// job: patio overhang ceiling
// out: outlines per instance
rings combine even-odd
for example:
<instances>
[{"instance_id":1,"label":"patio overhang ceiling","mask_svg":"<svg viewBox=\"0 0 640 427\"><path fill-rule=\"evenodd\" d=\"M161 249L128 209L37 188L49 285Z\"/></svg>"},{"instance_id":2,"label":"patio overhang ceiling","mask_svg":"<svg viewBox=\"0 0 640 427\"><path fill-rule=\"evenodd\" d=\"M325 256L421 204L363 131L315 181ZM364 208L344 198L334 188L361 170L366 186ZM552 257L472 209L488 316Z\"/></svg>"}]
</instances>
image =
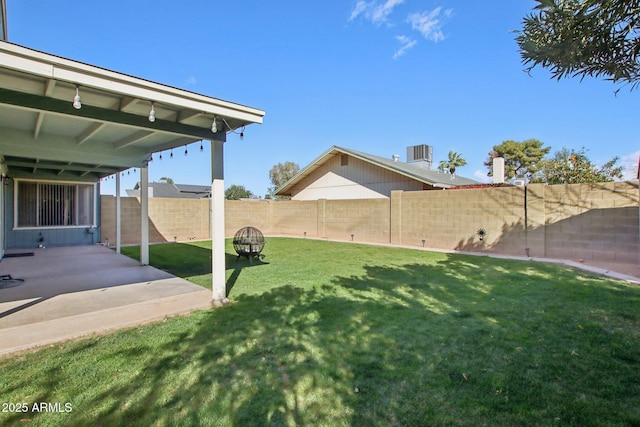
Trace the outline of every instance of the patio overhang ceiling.
<instances>
[{"instance_id":1,"label":"patio overhang ceiling","mask_svg":"<svg viewBox=\"0 0 640 427\"><path fill-rule=\"evenodd\" d=\"M23 177L36 173L60 177L95 180L129 168L145 166L153 153L179 147L202 140L226 141L226 133L254 123L262 123L264 111L213 98L85 64L0 41L0 169L5 176ZM81 108L77 109L72 105L77 90L81 99ZM152 105L155 112L155 121L148 120ZM218 131L214 134L211 128L215 117Z\"/></svg>"}]
</instances>

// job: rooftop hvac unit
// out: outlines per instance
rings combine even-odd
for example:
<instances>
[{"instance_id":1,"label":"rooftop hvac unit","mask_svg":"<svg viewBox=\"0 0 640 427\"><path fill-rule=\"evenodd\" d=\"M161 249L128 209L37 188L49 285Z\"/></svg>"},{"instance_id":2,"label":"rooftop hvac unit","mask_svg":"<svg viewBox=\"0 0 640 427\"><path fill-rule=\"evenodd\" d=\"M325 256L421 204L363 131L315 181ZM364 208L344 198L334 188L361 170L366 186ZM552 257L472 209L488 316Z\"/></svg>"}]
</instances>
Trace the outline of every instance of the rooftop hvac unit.
<instances>
[{"instance_id":1,"label":"rooftop hvac unit","mask_svg":"<svg viewBox=\"0 0 640 427\"><path fill-rule=\"evenodd\" d=\"M433 159L433 149L431 145L421 144L407 147L407 162L409 163L422 162L426 166L431 167Z\"/></svg>"}]
</instances>

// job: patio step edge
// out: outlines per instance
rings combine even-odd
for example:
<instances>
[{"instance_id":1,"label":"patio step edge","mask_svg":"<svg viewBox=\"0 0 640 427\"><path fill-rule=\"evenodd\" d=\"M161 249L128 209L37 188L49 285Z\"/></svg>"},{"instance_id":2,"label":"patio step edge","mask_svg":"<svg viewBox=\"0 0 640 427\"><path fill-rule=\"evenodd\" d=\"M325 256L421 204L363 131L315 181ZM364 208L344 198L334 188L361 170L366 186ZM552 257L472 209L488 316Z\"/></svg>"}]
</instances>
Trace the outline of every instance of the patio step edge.
<instances>
[{"instance_id":1,"label":"patio step edge","mask_svg":"<svg viewBox=\"0 0 640 427\"><path fill-rule=\"evenodd\" d=\"M175 316L188 314L195 311L207 309L212 307L211 291L205 289L201 291L193 292L155 299L123 306L96 311L30 324L0 329L0 357L26 350L30 350L64 341L105 333L145 324Z\"/></svg>"}]
</instances>

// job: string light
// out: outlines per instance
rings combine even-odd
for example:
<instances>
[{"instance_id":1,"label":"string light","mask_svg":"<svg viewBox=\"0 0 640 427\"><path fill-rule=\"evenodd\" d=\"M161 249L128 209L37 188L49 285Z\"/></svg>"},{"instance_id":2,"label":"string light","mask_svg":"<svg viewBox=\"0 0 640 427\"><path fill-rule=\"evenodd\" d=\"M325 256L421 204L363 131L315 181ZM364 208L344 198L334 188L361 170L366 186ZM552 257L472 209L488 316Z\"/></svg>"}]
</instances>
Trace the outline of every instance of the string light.
<instances>
[{"instance_id":1,"label":"string light","mask_svg":"<svg viewBox=\"0 0 640 427\"><path fill-rule=\"evenodd\" d=\"M73 104L72 104L75 109L81 109L82 105L81 103L81 99L79 93L79 87L80 86L76 85L76 93L73 99Z\"/></svg>"},{"instance_id":2,"label":"string light","mask_svg":"<svg viewBox=\"0 0 640 427\"><path fill-rule=\"evenodd\" d=\"M187 146L185 143L185 148L184 155L187 156L188 154Z\"/></svg>"},{"instance_id":3,"label":"string light","mask_svg":"<svg viewBox=\"0 0 640 427\"><path fill-rule=\"evenodd\" d=\"M170 158L173 158L173 153L171 148L170 153Z\"/></svg>"},{"instance_id":4,"label":"string light","mask_svg":"<svg viewBox=\"0 0 640 427\"><path fill-rule=\"evenodd\" d=\"M151 109L149 114L148 119L150 122L155 122L156 119L155 114L154 103L152 100L151 105Z\"/></svg>"},{"instance_id":5,"label":"string light","mask_svg":"<svg viewBox=\"0 0 640 427\"><path fill-rule=\"evenodd\" d=\"M244 134L245 126L242 126L239 132L232 128L224 118L222 118L222 120L231 133L238 134L241 140L245 139L244 138Z\"/></svg>"},{"instance_id":6,"label":"string light","mask_svg":"<svg viewBox=\"0 0 640 427\"><path fill-rule=\"evenodd\" d=\"M162 153L160 153L159 156L159 160L162 160Z\"/></svg>"},{"instance_id":7,"label":"string light","mask_svg":"<svg viewBox=\"0 0 640 427\"><path fill-rule=\"evenodd\" d=\"M200 152L203 152L204 150L202 140L200 143Z\"/></svg>"}]
</instances>

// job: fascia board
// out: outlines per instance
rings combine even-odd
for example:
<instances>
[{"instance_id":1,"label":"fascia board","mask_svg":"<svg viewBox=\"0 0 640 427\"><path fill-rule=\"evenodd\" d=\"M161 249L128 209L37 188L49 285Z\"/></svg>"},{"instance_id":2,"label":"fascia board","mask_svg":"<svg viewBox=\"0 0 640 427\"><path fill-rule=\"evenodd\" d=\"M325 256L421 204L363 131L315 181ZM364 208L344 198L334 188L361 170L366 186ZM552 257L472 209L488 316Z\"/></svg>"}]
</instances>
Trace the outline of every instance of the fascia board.
<instances>
[{"instance_id":1,"label":"fascia board","mask_svg":"<svg viewBox=\"0 0 640 427\"><path fill-rule=\"evenodd\" d=\"M32 50L8 43L2 42L0 46L0 63L2 67L46 78L64 81L73 84L95 88L137 98L151 100L180 108L186 108L211 114L224 116L251 123L262 123L265 112L261 110L217 99L171 87L93 66Z\"/></svg>"},{"instance_id":2,"label":"fascia board","mask_svg":"<svg viewBox=\"0 0 640 427\"><path fill-rule=\"evenodd\" d=\"M297 174L288 181L281 186L275 193L277 195L284 191L288 191L294 186L303 178L310 174L314 170L320 166L324 163L326 158L335 151L338 152L344 152L337 147L333 146L318 157L314 160Z\"/></svg>"}]
</instances>

